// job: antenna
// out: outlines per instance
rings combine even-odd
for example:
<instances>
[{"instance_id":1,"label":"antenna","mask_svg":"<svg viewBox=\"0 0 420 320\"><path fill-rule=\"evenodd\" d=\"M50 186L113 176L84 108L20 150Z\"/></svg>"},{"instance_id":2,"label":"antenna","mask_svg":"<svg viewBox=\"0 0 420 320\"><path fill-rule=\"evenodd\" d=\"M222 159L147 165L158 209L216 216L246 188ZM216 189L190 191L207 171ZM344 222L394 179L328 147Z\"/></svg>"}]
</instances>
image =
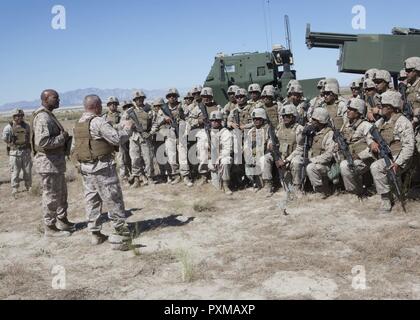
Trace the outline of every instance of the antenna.
<instances>
[{"instance_id":1,"label":"antenna","mask_svg":"<svg viewBox=\"0 0 420 320\"><path fill-rule=\"evenodd\" d=\"M285 15L284 19L285 23L285 35L287 44L287 48L291 53L292 51L291 43L291 39L290 26L289 19L288 15Z\"/></svg>"}]
</instances>

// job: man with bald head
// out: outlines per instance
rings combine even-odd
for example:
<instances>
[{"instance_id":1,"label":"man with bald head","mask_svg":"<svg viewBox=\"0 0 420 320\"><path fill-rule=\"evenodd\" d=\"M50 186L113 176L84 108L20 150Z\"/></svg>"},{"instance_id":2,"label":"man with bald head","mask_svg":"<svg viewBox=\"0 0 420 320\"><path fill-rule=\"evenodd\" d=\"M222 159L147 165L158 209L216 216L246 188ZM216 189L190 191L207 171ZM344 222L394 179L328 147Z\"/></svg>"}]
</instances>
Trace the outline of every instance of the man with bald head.
<instances>
[{"instance_id":1,"label":"man with bald head","mask_svg":"<svg viewBox=\"0 0 420 320\"><path fill-rule=\"evenodd\" d=\"M71 154L73 159L80 163L80 171L83 178L84 192L88 222L88 229L92 235L92 244L97 245L102 243L108 238L101 231L100 217L103 203L108 208L108 216L112 221L115 231L109 238L110 243L115 244L114 249L127 250L130 233L126 223L125 209L122 192L116 169L115 154L119 145L127 142L133 131L134 125L133 120L122 120L117 126L113 126L102 117L102 100L96 95L87 95L84 100L85 111L80 119L76 124L73 131L74 135Z\"/></svg>"},{"instance_id":2,"label":"man with bald head","mask_svg":"<svg viewBox=\"0 0 420 320\"><path fill-rule=\"evenodd\" d=\"M69 135L64 129L53 113L53 110L59 108L60 99L58 94L55 90L47 89L42 92L41 97L42 106L35 111L32 116L31 127L31 140L35 156L34 159L34 166L41 178L43 192L42 197L42 202L45 231L45 236L69 236L74 229L74 224L68 221L67 216L68 203L67 200L67 187L65 179L66 163L65 161L66 149L69 142Z\"/></svg>"}]
</instances>

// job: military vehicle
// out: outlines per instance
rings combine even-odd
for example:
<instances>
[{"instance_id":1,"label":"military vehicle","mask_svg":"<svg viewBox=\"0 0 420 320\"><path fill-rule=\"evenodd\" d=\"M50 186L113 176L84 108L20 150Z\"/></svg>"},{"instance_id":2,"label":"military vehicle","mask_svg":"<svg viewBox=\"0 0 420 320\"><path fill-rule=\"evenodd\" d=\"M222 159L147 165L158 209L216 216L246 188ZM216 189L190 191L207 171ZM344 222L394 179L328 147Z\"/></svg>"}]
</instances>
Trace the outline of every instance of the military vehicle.
<instances>
[{"instance_id":1,"label":"military vehicle","mask_svg":"<svg viewBox=\"0 0 420 320\"><path fill-rule=\"evenodd\" d=\"M294 64L291 43L289 21L288 16L285 16L285 24L287 48L281 45L274 45L272 52L266 52L262 53L256 52L243 52L226 55L222 53L216 55L215 60L207 77L204 85L212 88L216 102L220 104L224 104L228 101L227 90L229 86L235 84L242 88L247 89L250 84L257 83L262 87L266 85L273 85L277 90L279 97L286 97L286 87L290 80L296 79L296 71L291 69ZM317 79L300 80L306 98L311 98L318 95L317 84L322 78L315 78Z\"/></svg>"},{"instance_id":2,"label":"military vehicle","mask_svg":"<svg viewBox=\"0 0 420 320\"><path fill-rule=\"evenodd\" d=\"M418 56L420 51L420 30L411 28L393 28L391 34L348 34L317 32L311 32L310 27L308 23L306 33L306 43L308 48L329 48L340 49L340 55L337 63L339 72L364 74L367 69L374 68L388 70L393 77L396 88L398 75L403 66L404 60L412 56Z\"/></svg>"}]
</instances>

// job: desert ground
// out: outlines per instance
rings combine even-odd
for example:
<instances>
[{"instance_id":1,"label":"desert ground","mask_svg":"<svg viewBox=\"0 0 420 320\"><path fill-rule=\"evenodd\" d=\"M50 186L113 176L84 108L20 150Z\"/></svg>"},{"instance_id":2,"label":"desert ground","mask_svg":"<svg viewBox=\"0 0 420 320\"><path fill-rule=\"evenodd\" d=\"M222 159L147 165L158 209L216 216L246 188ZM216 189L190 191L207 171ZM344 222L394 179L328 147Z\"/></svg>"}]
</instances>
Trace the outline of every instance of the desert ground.
<instances>
[{"instance_id":1,"label":"desert ground","mask_svg":"<svg viewBox=\"0 0 420 320\"><path fill-rule=\"evenodd\" d=\"M420 230L408 228L408 222L420 219L420 201L408 200L406 214L398 204L391 215L380 215L375 211L380 201L376 195L361 201L349 194L336 194L325 200L313 194L307 194L301 199L285 204L283 191L279 191L271 198L245 190L227 196L218 192L210 185L190 189L183 185L172 186L164 184L142 187L138 189L123 188L126 207L131 214L128 221L137 227L139 233L128 252L113 251L109 243L92 247L86 225L81 179L69 162L67 175L69 194L69 219L79 223L80 230L68 238L52 239L43 237L39 180L35 172L33 192L20 192L16 200L11 194L5 143L0 143L0 299L420 299ZM110 234L111 228L104 207L104 233ZM64 276L57 289L57 269ZM66 121L66 126L70 126L72 121ZM0 130L6 125L2 121Z\"/></svg>"}]
</instances>

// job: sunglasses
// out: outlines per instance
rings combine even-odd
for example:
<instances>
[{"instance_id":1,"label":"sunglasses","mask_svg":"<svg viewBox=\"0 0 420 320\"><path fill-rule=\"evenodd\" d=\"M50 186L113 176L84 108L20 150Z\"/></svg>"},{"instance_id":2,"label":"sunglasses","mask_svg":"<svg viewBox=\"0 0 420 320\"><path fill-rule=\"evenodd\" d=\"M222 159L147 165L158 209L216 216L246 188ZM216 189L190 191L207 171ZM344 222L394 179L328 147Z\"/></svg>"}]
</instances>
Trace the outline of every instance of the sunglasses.
<instances>
[{"instance_id":1,"label":"sunglasses","mask_svg":"<svg viewBox=\"0 0 420 320\"><path fill-rule=\"evenodd\" d=\"M177 98L177 95L168 95L167 98Z\"/></svg>"},{"instance_id":2,"label":"sunglasses","mask_svg":"<svg viewBox=\"0 0 420 320\"><path fill-rule=\"evenodd\" d=\"M405 69L406 74L407 73L410 73L414 71L416 69L412 68L408 68L410 69Z\"/></svg>"},{"instance_id":3,"label":"sunglasses","mask_svg":"<svg viewBox=\"0 0 420 320\"><path fill-rule=\"evenodd\" d=\"M323 94L326 96L333 95L333 92L324 92Z\"/></svg>"},{"instance_id":4,"label":"sunglasses","mask_svg":"<svg viewBox=\"0 0 420 320\"><path fill-rule=\"evenodd\" d=\"M386 81L382 80L378 80L380 79L376 80L373 80L373 82L377 85L382 83Z\"/></svg>"}]
</instances>

